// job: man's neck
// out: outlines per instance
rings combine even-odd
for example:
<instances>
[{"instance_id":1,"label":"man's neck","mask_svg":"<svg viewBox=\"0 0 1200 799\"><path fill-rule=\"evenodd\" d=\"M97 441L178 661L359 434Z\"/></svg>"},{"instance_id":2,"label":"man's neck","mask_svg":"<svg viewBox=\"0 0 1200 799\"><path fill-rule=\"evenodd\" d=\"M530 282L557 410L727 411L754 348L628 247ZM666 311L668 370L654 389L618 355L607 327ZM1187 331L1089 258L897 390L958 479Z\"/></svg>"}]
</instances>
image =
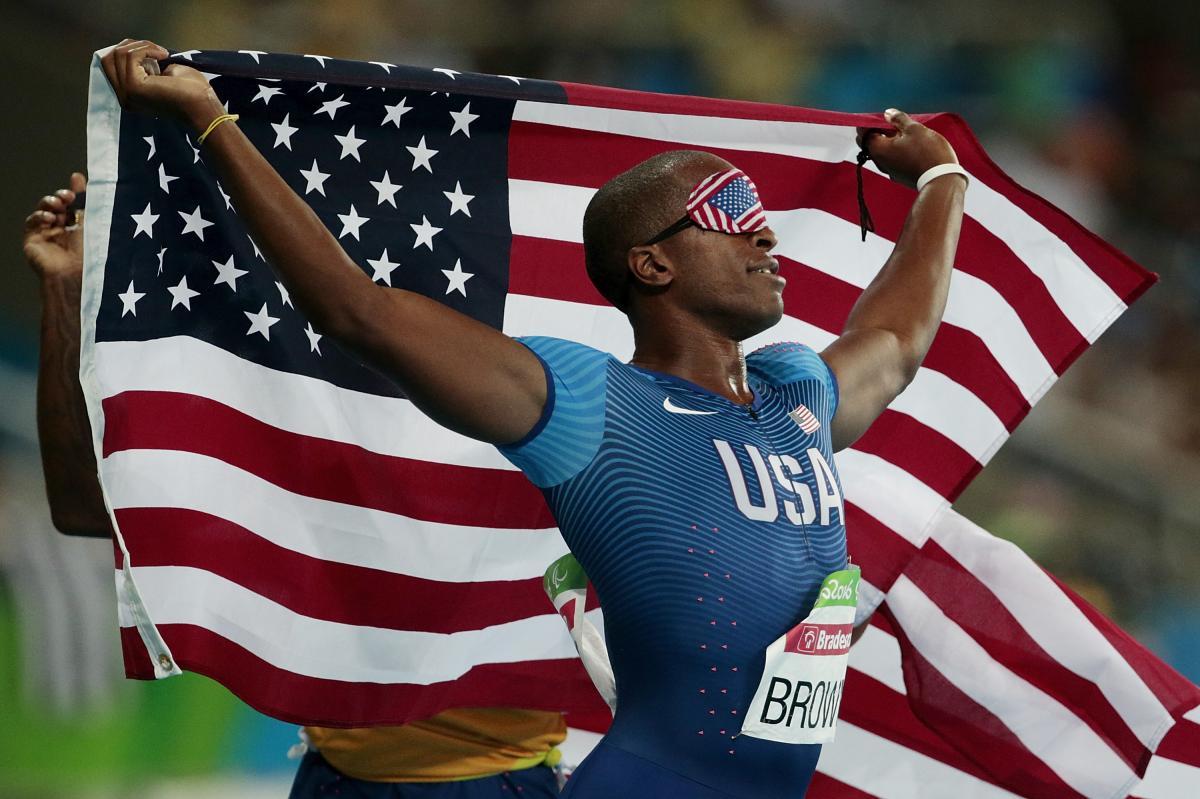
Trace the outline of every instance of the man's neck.
<instances>
[{"instance_id":1,"label":"man's neck","mask_svg":"<svg viewBox=\"0 0 1200 799\"><path fill-rule=\"evenodd\" d=\"M650 329L645 325L635 326L635 352L630 362L636 366L682 378L737 403L748 404L753 401L753 394L747 382L747 371L741 343L718 333L712 329L686 324L657 325Z\"/></svg>"}]
</instances>

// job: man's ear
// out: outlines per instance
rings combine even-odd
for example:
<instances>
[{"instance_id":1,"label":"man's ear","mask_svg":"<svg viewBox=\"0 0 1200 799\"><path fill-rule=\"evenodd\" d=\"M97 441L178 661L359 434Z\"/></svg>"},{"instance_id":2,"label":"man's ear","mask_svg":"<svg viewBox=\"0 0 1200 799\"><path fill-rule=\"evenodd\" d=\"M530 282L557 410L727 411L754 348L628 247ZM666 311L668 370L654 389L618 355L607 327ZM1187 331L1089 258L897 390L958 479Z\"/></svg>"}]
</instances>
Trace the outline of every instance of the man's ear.
<instances>
[{"instance_id":1,"label":"man's ear","mask_svg":"<svg viewBox=\"0 0 1200 799\"><path fill-rule=\"evenodd\" d=\"M627 264L635 282L647 287L664 288L671 283L674 277L674 265L658 244L636 246L630 249L627 254Z\"/></svg>"}]
</instances>

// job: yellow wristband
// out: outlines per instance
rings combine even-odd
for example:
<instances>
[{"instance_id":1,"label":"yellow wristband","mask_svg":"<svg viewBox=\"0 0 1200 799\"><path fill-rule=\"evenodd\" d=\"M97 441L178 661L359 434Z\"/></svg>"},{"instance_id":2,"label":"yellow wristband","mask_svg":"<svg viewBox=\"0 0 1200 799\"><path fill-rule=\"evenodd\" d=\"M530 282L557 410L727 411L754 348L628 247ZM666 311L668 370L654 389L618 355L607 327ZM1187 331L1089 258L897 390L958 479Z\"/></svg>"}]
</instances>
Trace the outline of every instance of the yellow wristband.
<instances>
[{"instance_id":1,"label":"yellow wristband","mask_svg":"<svg viewBox=\"0 0 1200 799\"><path fill-rule=\"evenodd\" d=\"M206 129L198 138L197 145L202 145L207 137L220 125L225 122L232 121L237 121L240 117L236 114L223 114L218 116L210 123Z\"/></svg>"}]
</instances>

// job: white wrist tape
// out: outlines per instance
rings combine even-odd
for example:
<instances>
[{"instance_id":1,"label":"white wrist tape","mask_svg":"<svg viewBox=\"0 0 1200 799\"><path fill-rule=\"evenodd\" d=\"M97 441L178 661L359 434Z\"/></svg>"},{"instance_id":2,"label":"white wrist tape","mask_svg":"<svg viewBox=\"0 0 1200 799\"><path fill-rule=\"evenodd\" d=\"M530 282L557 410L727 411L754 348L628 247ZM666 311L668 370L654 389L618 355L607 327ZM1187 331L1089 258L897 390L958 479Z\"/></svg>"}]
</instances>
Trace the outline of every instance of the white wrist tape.
<instances>
[{"instance_id":1,"label":"white wrist tape","mask_svg":"<svg viewBox=\"0 0 1200 799\"><path fill-rule=\"evenodd\" d=\"M960 174L969 181L969 177L967 171L960 165L956 163L945 163L931 168L924 172L918 179L916 183L917 190L919 191L936 178L949 174Z\"/></svg>"}]
</instances>

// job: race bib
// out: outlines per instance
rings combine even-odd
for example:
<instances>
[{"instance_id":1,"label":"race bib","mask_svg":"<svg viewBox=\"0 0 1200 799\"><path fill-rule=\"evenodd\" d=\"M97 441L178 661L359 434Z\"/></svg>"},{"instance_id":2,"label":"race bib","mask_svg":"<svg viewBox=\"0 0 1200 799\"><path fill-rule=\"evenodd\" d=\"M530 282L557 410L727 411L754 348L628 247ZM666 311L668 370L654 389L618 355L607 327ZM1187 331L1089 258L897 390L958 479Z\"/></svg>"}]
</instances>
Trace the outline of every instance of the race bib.
<instances>
[{"instance_id":1,"label":"race bib","mask_svg":"<svg viewBox=\"0 0 1200 799\"><path fill-rule=\"evenodd\" d=\"M856 565L826 576L812 613L767 648L763 676L745 717L740 734L779 742L797 744L820 744L833 742L844 683L857 600L860 572Z\"/></svg>"}]
</instances>

